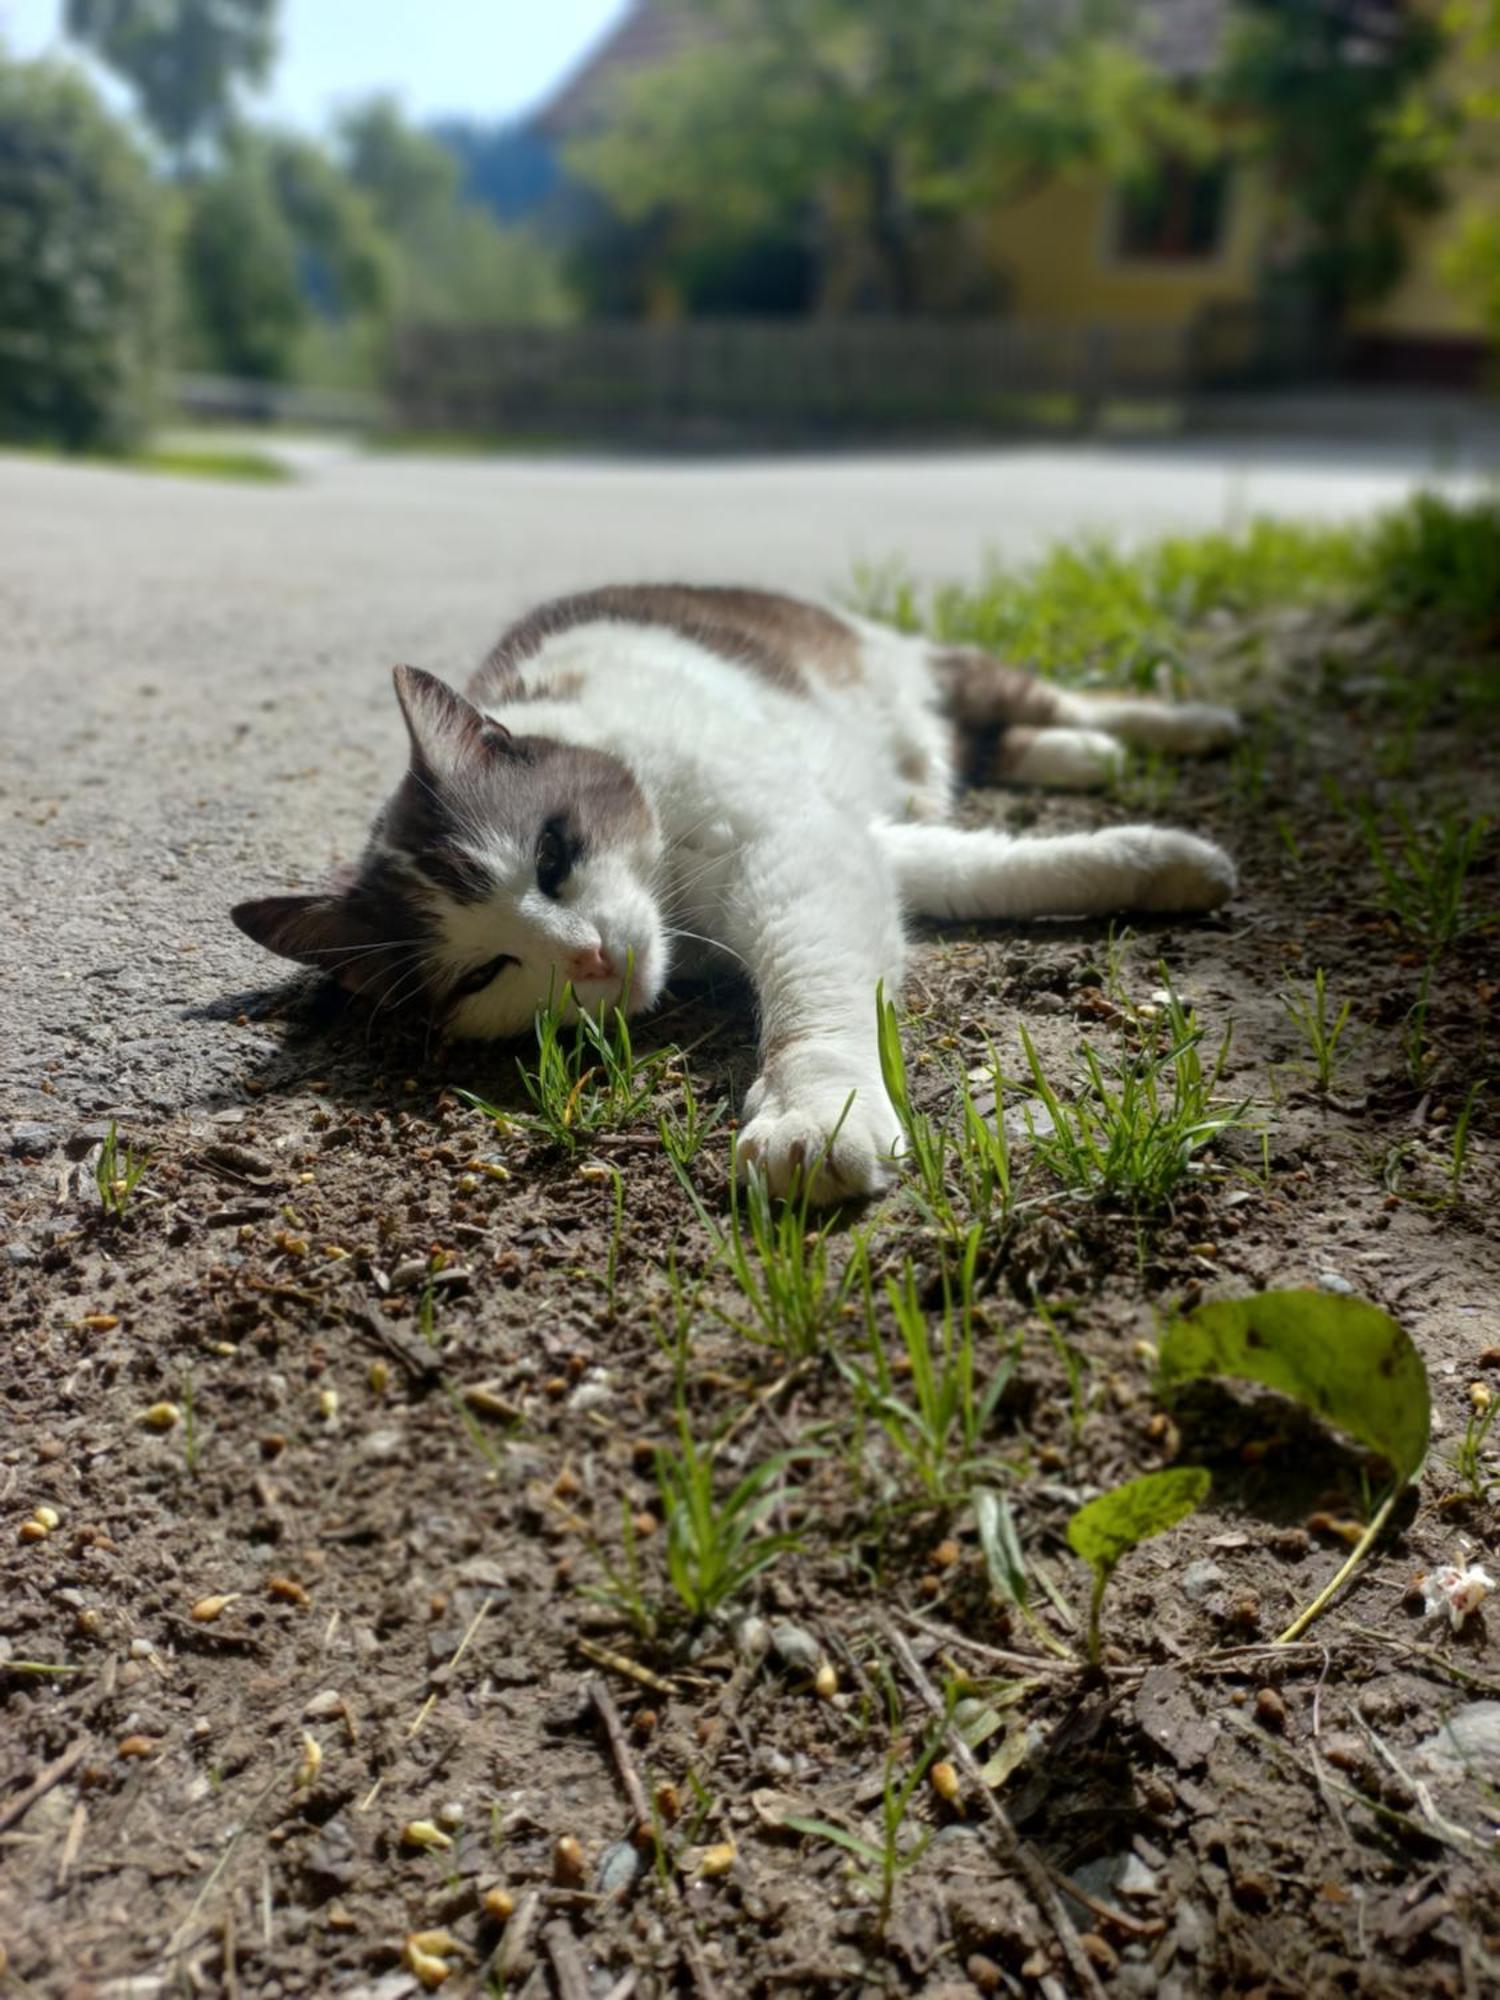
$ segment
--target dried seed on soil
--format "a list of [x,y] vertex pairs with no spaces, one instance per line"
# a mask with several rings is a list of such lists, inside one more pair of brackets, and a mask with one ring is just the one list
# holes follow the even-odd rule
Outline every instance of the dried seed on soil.
[[585,1855],[581,1844],[574,1836],[564,1836],[558,1839],[554,1851],[553,1876],[558,1886],[572,1888],[580,1886],[584,1879],[586,1868]]
[[141,1413],[140,1421],[145,1427],[158,1432],[167,1432],[177,1425],[181,1416],[179,1406],[169,1401],[158,1401]]
[[193,1621],[199,1623],[211,1623],[216,1621],[227,1607],[238,1600],[240,1593],[228,1593],[205,1597],[197,1601],[191,1608],[190,1616]]
[[435,1822],[428,1820],[413,1820],[402,1826],[400,1838],[403,1845],[430,1851],[441,1851],[450,1849],[453,1844],[451,1838]]

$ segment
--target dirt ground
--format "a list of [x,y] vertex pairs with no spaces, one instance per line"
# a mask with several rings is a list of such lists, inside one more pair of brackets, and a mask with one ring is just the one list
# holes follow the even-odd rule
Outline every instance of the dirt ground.
[[[1500,1386],[1500,1144],[1481,1094],[1456,1192],[1448,1174],[1459,1108],[1495,1066],[1496,941],[1477,932],[1449,947],[1432,982],[1420,1074],[1407,1059],[1424,960],[1383,909],[1365,841],[1328,789],[1431,805],[1500,795],[1500,741],[1456,700],[1406,701],[1424,640],[1319,613],[1206,632],[1196,662],[1204,688],[1251,689],[1256,748],[1227,763],[1140,781],[1151,797],[1082,803],[976,796],[974,815],[1049,827],[1155,814],[1215,834],[1237,854],[1245,886],[1219,920],[1134,929],[1053,925],[928,937],[915,954],[908,1047],[921,1098],[936,1110],[990,1037],[1014,1074],[1023,1018],[1054,1081],[1072,1078],[1082,1040],[1113,1048],[1168,971],[1215,1041],[1234,1022],[1223,1094],[1252,1099],[1256,1130],[1230,1134],[1193,1190],[1157,1219],[1058,1194],[1034,1165],[980,1260],[983,1345],[1019,1356],[988,1433],[1056,1650],[1047,1650],[989,1588],[970,1509],[926,1505],[878,1430],[857,1434],[835,1350],[858,1350],[858,1314],[806,1363],[750,1338],[709,1230],[727,1211],[724,1125],[687,1169],[709,1223],[697,1217],[646,1116],[569,1151],[489,1124],[453,1088],[521,1107],[513,1055],[374,1040],[301,986],[225,997],[213,1032],[241,1052],[230,1087],[195,1110],[131,1117],[119,1137],[151,1158],[122,1219],[103,1214],[94,1180],[103,1119],[43,1113],[6,1131],[0,1529],[0,1991],[65,1996],[407,1994],[448,1967],[444,1993],[604,1994],[1466,1995],[1500,1991],[1500,1636],[1483,1608],[1457,1632],[1426,1616],[1414,1578],[1459,1555],[1495,1563],[1493,1510],[1454,1471],[1478,1381]],[[1362,1457],[1282,1406],[1227,1394],[1168,1411],[1154,1389],[1151,1346],[1169,1315],[1202,1299],[1288,1285],[1357,1292],[1400,1318],[1431,1371],[1435,1439],[1426,1474],[1370,1566],[1300,1645],[1270,1643],[1336,1569],[1377,1488]],[[720,1483],[802,1446],[771,1524],[800,1538],[712,1623],[645,1630],[609,1600],[629,1521],[646,1601],[667,1601],[654,1447],[672,1440],[674,1309],[681,1302],[691,1351],[685,1399],[695,1437],[719,1442]],[[1110,1590],[1102,1671],[1074,1664],[1089,1583],[1062,1530],[1089,1493],[1179,1458],[1213,1470],[1208,1507],[1125,1560]],[[934,1725],[925,1697],[963,1675],[982,1711],[992,1790],[958,1756],[952,1797],[921,1777],[896,1842],[935,1836],[896,1884],[888,1921],[847,1844],[785,1824],[806,1817],[877,1845],[886,1784],[918,1769]],[[681,997],[642,1040],[684,1047],[700,1097],[731,1112],[754,1061],[748,1014],[731,994]],[[1281,1000],[1320,966],[1353,1015],[1332,1089],[1320,1094]],[[882,1270],[911,1255],[931,1293],[936,1255],[909,1192],[828,1229],[834,1270],[863,1226]],[[1469,882],[1473,908],[1498,901],[1493,840]]]

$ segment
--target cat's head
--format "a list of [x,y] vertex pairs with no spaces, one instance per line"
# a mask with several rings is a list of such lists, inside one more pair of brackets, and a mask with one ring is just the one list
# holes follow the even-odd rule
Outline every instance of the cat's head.
[[501,1039],[527,1030],[539,1009],[570,984],[578,1007],[642,1012],[657,1000],[668,973],[668,934],[652,885],[662,846],[653,814],[627,766],[607,752],[511,733],[430,674],[403,666],[394,679],[412,745],[409,770],[375,822],[365,855],[347,880],[319,896],[278,896],[237,905],[231,914],[239,929],[276,954],[330,973],[381,1009],[415,1007],[450,1035]]

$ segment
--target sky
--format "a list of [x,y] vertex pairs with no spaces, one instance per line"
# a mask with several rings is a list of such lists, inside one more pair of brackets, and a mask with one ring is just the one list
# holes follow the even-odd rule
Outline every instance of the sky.
[[[550,91],[623,8],[620,0],[425,0],[280,0],[280,58],[268,92],[247,101],[253,111],[307,129],[322,130],[338,105],[380,91],[395,91],[409,115],[423,121],[449,112],[495,121],[525,109]],[[0,37],[12,55],[32,55],[59,44],[63,0],[0,0]]]

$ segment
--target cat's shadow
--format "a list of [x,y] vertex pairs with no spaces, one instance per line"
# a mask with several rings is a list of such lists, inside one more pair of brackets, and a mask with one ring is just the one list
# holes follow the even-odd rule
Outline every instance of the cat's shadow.
[[[183,1012],[182,1019],[234,1025],[274,1024],[280,1031],[276,1047],[248,1066],[233,1086],[208,1090],[199,1102],[211,1112],[310,1093],[359,1109],[389,1102],[393,1086],[412,1096],[459,1087],[504,1110],[521,1114],[531,1108],[521,1071],[536,1055],[536,1041],[530,1034],[505,1042],[444,1040],[426,1027],[396,1019],[384,1023],[335,981],[300,972],[271,986],[238,991]],[[754,1076],[756,1061],[754,1012],[747,987],[726,976],[715,981],[675,981],[652,1014],[630,1024],[633,1050],[642,1059],[674,1047],[690,1054],[695,1088],[706,1103],[737,1107]]]

